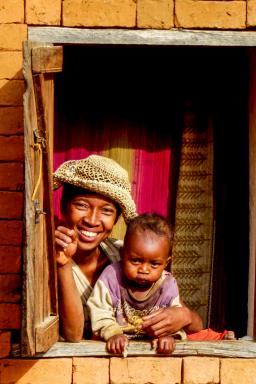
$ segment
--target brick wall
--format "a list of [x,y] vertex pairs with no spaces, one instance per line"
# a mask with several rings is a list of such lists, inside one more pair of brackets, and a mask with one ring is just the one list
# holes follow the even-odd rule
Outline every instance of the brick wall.
[[14,333],[18,334],[20,328],[21,318],[21,259],[23,204],[24,179],[23,164],[24,153],[23,146],[22,96],[24,91],[24,83],[22,73],[22,42],[27,36],[27,27],[24,21],[24,0],[12,0],[8,1],[0,0],[0,357],[8,355],[11,347],[11,337],[14,338]]
[[[172,28],[233,29],[242,30],[256,26],[256,0],[209,1],[205,0],[98,0],[0,0],[0,357],[7,357],[10,353],[12,339],[18,338],[21,321],[22,249],[22,230],[24,180],[23,129],[22,98],[25,86],[22,73],[22,41],[27,39],[27,25],[40,25],[74,27],[107,27],[168,29]],[[21,361],[2,360],[1,364],[0,379],[1,383],[15,382],[12,375],[20,375],[18,383],[30,382],[30,375],[37,377],[32,383],[52,382],[44,378],[44,369],[47,365],[47,374],[59,372],[64,382],[70,383],[73,371],[73,382],[80,382],[86,368],[87,377],[94,377],[92,366],[99,375],[103,375],[101,381],[115,383],[147,382],[143,374],[140,381],[133,379],[136,371],[146,372],[149,377],[154,377],[156,383],[172,382],[183,383],[231,383],[236,382],[245,383],[254,382],[248,372],[256,370],[256,361],[248,360],[221,360],[217,359],[197,360],[200,367],[204,367],[207,361],[207,369],[194,369],[193,365],[198,363],[193,358],[175,359],[155,359],[131,358],[127,360],[117,359],[77,359],[38,360]],[[241,375],[243,370],[245,377],[233,382],[232,374]],[[164,362],[164,369],[160,368]],[[53,382],[60,382],[56,378]],[[146,370],[144,364],[149,366]],[[100,369],[95,368],[100,364]],[[14,364],[16,369],[12,369]]]
[[145,384],[149,383],[156,384],[256,384],[256,359],[225,359],[201,357],[192,357],[176,358],[168,357],[154,358],[150,357],[106,358],[75,358],[41,359],[20,360],[4,359],[0,361],[0,380],[1,384],[11,384],[15,383],[24,384],[30,383],[37,384],[62,383],[63,384],[89,384],[93,383],[108,384]]

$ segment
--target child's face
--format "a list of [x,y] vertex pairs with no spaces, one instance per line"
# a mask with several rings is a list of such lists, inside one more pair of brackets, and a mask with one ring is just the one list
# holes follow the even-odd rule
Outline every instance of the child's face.
[[160,236],[150,232],[135,231],[135,232],[127,237],[124,248],[122,250],[122,267],[124,275],[128,282],[136,286],[148,288],[159,279],[168,261],[169,255],[169,250],[170,246],[169,241],[166,237]]
[[68,204],[65,216],[68,226],[76,231],[78,242],[78,248],[85,251],[89,251],[95,248],[104,240],[109,236],[114,226],[117,214],[117,209],[113,202],[109,198],[96,194],[83,194],[74,196]]

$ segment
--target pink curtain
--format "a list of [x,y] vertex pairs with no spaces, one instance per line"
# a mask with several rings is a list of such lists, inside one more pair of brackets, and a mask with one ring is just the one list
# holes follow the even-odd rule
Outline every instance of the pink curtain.
[[[67,123],[63,122],[57,126],[55,134],[54,171],[62,163],[67,160],[84,158],[93,153],[109,156],[126,168],[130,176],[132,187],[132,194],[137,206],[138,213],[149,212],[155,212],[169,217],[170,204],[171,176],[172,161],[171,136],[170,130],[162,130],[157,127],[149,129],[145,124],[134,122],[115,121],[110,119],[96,127],[86,126],[85,123],[76,122],[76,126],[71,130]],[[59,202],[61,194],[61,189],[54,193],[54,203],[55,215],[60,218]]]
[[154,212],[165,216],[169,215],[170,182],[171,154],[171,150],[167,149],[159,150],[155,152],[148,152],[143,149],[137,149],[134,154],[133,183],[133,195],[136,202],[138,213],[149,212]]

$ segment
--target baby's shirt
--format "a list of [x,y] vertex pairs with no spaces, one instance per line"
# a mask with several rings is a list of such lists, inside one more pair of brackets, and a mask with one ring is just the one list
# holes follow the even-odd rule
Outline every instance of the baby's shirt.
[[161,308],[174,307],[181,307],[178,288],[176,281],[170,272],[164,271],[159,280],[155,283],[147,294],[143,299],[136,299],[130,290],[125,287],[125,282],[122,276],[121,263],[117,262],[106,267],[95,284],[93,291],[87,303],[88,309],[90,314],[92,329],[95,334],[106,340],[115,335],[120,334],[125,334],[130,338],[145,338],[146,334],[139,327],[142,322],[142,317],[150,314]]

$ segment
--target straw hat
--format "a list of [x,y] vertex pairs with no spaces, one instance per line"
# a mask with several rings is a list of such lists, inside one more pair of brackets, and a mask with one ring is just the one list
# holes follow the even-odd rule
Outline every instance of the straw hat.
[[55,172],[53,176],[54,189],[58,189],[62,184],[67,183],[107,196],[119,205],[125,220],[127,222],[137,215],[136,212],[136,207],[131,195],[131,188],[127,171],[112,159],[97,155],[91,155],[86,158],[78,160],[72,160],[64,162]]

